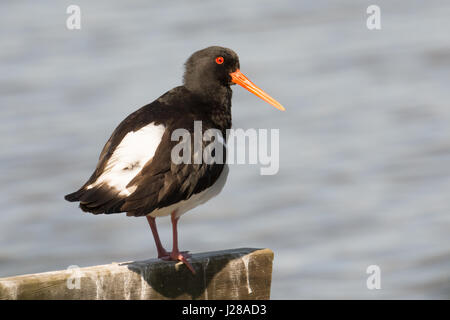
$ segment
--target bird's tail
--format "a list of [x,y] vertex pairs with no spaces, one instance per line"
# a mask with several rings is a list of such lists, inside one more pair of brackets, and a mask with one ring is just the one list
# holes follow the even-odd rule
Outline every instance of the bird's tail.
[[68,201],[73,202],[79,201],[80,202],[79,206],[83,211],[92,213],[94,214],[98,214],[102,213],[107,214],[123,212],[121,209],[121,207],[125,201],[123,196],[120,196],[118,191],[110,188],[104,185],[100,185],[93,188],[88,189],[84,186],[77,191],[66,195],[64,198]]
[[73,202],[80,201],[80,197],[84,194],[85,191],[84,188],[82,188],[77,191],[66,195],[64,196],[65,200],[70,201],[68,202]]

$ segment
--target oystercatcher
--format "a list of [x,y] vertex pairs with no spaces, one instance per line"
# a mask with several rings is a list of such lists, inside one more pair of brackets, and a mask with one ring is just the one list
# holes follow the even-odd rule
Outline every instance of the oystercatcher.
[[[213,128],[220,130],[226,140],[226,130],[231,128],[231,85],[238,84],[279,109],[285,110],[279,103],[255,85],[241,73],[237,54],[229,49],[217,46],[212,46],[196,52],[185,62],[185,69],[183,85],[172,89],[153,102],[142,107],[123,120],[114,131],[101,152],[95,171],[84,185],[76,192],[66,195],[65,199],[72,202],[79,201],[79,206],[83,211],[95,214],[108,214],[126,212],[128,216],[146,216],[154,237],[159,258],[167,260],[181,261],[194,273],[196,272],[188,261],[189,253],[178,251],[177,222],[182,214],[217,195],[224,186],[229,169],[225,163],[187,163],[175,164],[171,159],[171,151],[177,142],[171,139],[172,131],[181,128],[193,133],[195,121],[201,121],[203,131]],[[161,244],[154,218],[171,215],[173,238],[173,247],[171,252],[167,252]]]

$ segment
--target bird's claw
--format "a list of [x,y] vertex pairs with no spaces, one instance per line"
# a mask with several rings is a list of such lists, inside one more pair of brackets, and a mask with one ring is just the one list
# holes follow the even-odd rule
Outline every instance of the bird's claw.
[[172,252],[162,257],[159,258],[166,261],[179,261],[186,265],[186,266],[193,274],[197,274],[191,264],[186,260],[192,256],[188,253],[190,251],[183,251],[181,252]]

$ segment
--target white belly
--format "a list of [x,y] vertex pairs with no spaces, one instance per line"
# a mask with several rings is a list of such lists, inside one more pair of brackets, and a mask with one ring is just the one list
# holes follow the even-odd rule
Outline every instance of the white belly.
[[205,190],[192,196],[188,199],[172,205],[152,211],[149,215],[152,217],[158,217],[170,215],[172,212],[176,212],[177,217],[178,217],[190,210],[204,203],[219,194],[223,188],[226,182],[229,170],[228,165],[225,164],[223,169],[218,179],[212,186]]

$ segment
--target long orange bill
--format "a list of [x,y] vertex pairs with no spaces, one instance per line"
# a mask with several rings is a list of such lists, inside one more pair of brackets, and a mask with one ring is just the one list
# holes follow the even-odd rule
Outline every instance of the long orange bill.
[[249,80],[245,75],[241,73],[239,69],[238,69],[234,72],[229,74],[232,78],[232,82],[233,82],[241,86],[270,104],[282,111],[285,111],[285,108],[277,101]]

